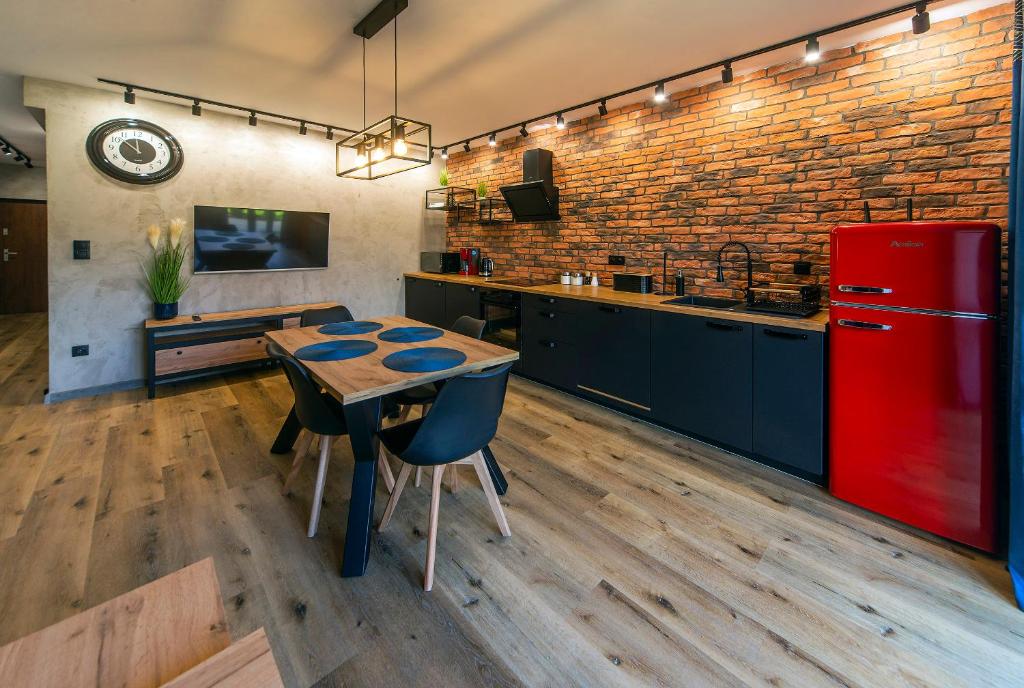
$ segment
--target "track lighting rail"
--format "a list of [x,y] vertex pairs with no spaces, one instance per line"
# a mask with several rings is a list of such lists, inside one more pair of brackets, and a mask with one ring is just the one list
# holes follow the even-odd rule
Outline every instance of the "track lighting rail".
[[0,136],[0,154],[4,157],[13,157],[14,161],[25,165],[25,167],[30,169],[34,167],[29,156],[2,136]]
[[257,116],[265,117],[280,121],[296,123],[300,125],[300,130],[311,126],[323,129],[328,134],[327,138],[332,138],[333,132],[356,133],[356,130],[332,124],[318,122],[310,120],[248,107],[208,99],[139,85],[110,79],[98,78],[99,82],[124,88],[126,95],[126,102],[134,103],[134,92],[145,92],[185,101],[191,105],[193,114],[197,116],[201,116],[201,108],[203,104],[247,113],[249,117],[249,122],[253,127]]
[[514,122],[502,127],[492,128],[482,133],[457,140],[441,146],[442,149],[453,148],[461,143],[468,153],[470,141],[490,137],[497,133],[519,128],[525,128],[527,124],[556,117],[560,120],[559,128],[563,127],[564,113],[578,110],[597,105],[602,116],[606,111],[606,101],[654,88],[664,88],[664,84],[704,72],[720,68],[728,68],[727,73],[730,81],[732,76],[732,64],[791,46],[815,41],[823,36],[837,33],[914,10],[918,13],[914,16],[913,28],[915,33],[924,33],[917,29],[926,27],[928,23],[926,11],[928,4],[935,0],[910,2],[857,19],[849,21],[723,59],[620,91],[556,110],[545,114]]

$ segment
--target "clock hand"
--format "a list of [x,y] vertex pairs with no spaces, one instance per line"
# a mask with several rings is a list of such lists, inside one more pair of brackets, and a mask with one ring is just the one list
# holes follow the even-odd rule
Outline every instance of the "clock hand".
[[140,155],[141,155],[141,150],[137,140],[132,140],[134,141],[129,141],[129,145],[134,148],[135,152]]

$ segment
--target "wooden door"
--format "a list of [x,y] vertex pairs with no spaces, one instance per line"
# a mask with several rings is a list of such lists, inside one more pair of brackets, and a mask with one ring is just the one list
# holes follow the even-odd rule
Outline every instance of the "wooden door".
[[47,205],[43,202],[0,200],[0,284],[0,314],[36,312],[46,312],[48,305],[47,280]]

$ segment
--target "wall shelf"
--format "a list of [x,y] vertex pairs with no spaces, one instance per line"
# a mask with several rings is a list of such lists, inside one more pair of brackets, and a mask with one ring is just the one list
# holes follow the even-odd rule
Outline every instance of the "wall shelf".
[[437,211],[459,211],[473,208],[475,203],[475,191],[464,187],[450,186],[430,189],[425,192],[425,209]]
[[510,210],[504,199],[491,197],[485,197],[476,199],[477,209],[477,220],[480,225],[495,225],[513,223],[513,218]]

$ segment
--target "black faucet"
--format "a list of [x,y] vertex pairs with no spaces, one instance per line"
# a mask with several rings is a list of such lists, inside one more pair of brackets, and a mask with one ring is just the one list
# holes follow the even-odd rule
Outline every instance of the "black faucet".
[[752,262],[751,257],[751,253],[748,246],[743,242],[730,241],[723,245],[718,252],[717,259],[717,268],[716,281],[720,283],[725,282],[722,266],[722,254],[731,246],[736,246],[742,248],[746,253],[746,261],[747,283],[745,300],[748,305],[753,302]]

